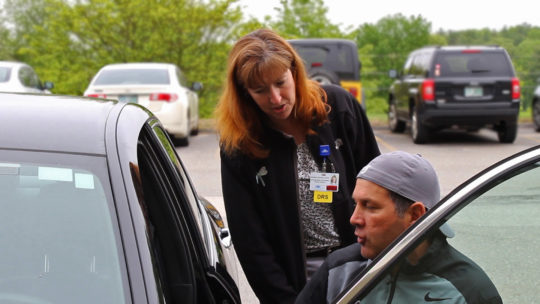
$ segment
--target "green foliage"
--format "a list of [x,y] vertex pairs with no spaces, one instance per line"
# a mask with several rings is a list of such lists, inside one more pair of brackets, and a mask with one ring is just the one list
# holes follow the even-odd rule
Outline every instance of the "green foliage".
[[386,101],[388,93],[388,89],[393,80],[387,76],[390,69],[399,70],[403,65],[408,53],[413,50],[423,46],[429,44],[431,36],[430,35],[431,23],[419,16],[406,17],[400,14],[392,15],[379,20],[376,24],[364,24],[354,31],[354,38],[360,49],[359,52],[363,67],[362,73],[363,77],[363,85],[366,96],[368,111],[387,111],[387,105]]
[[242,17],[240,10],[231,6],[238,0],[189,1],[185,0],[89,0],[85,1],[51,0],[8,0],[5,7],[16,26],[13,35],[18,43],[15,47],[17,59],[33,65],[40,76],[56,83],[54,93],[78,95],[82,94],[92,77],[103,65],[120,62],[171,62],[181,67],[190,81],[203,82],[204,88],[200,93],[202,117],[210,114],[218,97],[230,44],[237,37],[234,30]]
[[326,16],[328,10],[324,5],[323,0],[280,0],[282,8],[278,9],[278,14],[277,21],[270,22],[271,27],[285,37],[290,39],[295,38],[335,38],[343,36],[338,26],[331,23]]
[[266,16],[263,21],[252,18],[245,20],[240,8],[235,5],[240,0],[4,0],[0,13],[0,60],[17,60],[26,62],[34,67],[42,79],[55,82],[55,93],[81,95],[94,74],[104,65],[117,62],[137,62],[146,61],[175,63],[184,71],[189,81],[203,82],[204,88],[200,93],[200,116],[210,116],[220,95],[229,51],[233,43],[240,37],[260,27],[271,27],[286,38],[344,38],[356,41],[362,66],[362,78],[368,113],[384,114],[387,110],[387,93],[392,80],[387,76],[390,69],[400,70],[409,52],[426,45],[468,44],[472,45],[493,44],[501,45],[508,50],[522,84],[522,99],[527,106],[540,74],[540,28],[526,24],[504,28],[499,31],[486,28],[477,30],[431,32],[431,23],[421,16],[388,15],[374,24],[364,23],[355,28],[341,29],[339,24],[333,24],[327,17],[328,8],[324,4],[326,0],[282,0],[276,18]]

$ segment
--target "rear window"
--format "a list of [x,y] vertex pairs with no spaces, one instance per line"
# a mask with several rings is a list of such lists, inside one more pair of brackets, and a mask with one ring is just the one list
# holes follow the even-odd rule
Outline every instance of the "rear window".
[[[119,252],[116,240],[112,210],[109,203],[113,196],[106,191],[103,182],[107,183],[106,166],[104,159],[93,157],[82,157],[78,160],[70,155],[54,155],[53,160],[49,159],[44,162],[10,161],[0,160],[0,232],[0,245],[2,252],[0,263],[0,294],[15,302],[39,303],[125,303]],[[3,151],[1,157],[17,158],[22,157],[42,160],[43,154],[17,151],[10,153]],[[58,162],[69,161],[71,165],[59,166]]]
[[438,53],[432,66],[434,77],[488,77],[509,76],[513,76],[513,73],[511,65],[505,53],[501,52],[473,52],[469,53],[463,52],[441,52]]
[[5,67],[0,67],[0,83],[3,82],[7,82],[9,80],[11,71],[11,68]]
[[341,44],[315,45],[303,45],[291,43],[305,63],[307,69],[318,67],[321,67],[330,71],[338,73],[346,73],[349,75],[355,75],[355,69],[359,67],[355,62],[351,48]]
[[105,70],[101,72],[96,80],[95,79],[94,85],[133,85],[146,84],[150,85],[157,84],[162,84],[166,85],[170,83],[168,70],[164,69],[115,69],[113,70]]

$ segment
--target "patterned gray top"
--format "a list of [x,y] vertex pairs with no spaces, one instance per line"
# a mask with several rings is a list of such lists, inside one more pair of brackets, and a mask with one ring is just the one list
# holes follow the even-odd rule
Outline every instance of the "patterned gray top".
[[340,246],[339,237],[335,225],[330,203],[315,203],[313,199],[313,191],[309,191],[309,177],[311,172],[319,171],[317,165],[312,156],[307,145],[303,143],[297,146],[297,165],[298,177],[299,197],[305,244],[308,252],[329,247]]

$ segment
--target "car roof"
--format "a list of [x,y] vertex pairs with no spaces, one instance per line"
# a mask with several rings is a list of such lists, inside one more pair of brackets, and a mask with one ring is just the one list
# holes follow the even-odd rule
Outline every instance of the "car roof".
[[[0,143],[0,149],[11,149],[51,151],[74,153],[96,154],[105,155],[105,132],[107,124],[116,124],[119,114],[123,107],[130,106],[116,101],[71,96],[0,93]],[[145,112],[139,106],[130,105],[134,108],[140,108],[140,112]]]
[[305,44],[305,45],[322,44],[336,44],[340,43],[344,44],[348,44],[356,46],[355,42],[351,41],[351,40],[335,38],[306,38],[304,39],[292,39],[288,40],[290,43],[298,45]]
[[452,51],[471,50],[481,50],[485,51],[496,50],[504,50],[504,48],[500,46],[496,45],[448,45],[444,46],[427,46],[421,49],[430,49],[446,51]]
[[169,63],[164,63],[144,62],[141,62],[137,63],[120,63],[110,64],[105,66],[100,70],[121,69],[144,69],[161,68],[165,68],[167,69],[176,67],[174,66],[176,65]]
[[27,64],[22,62],[8,61],[0,61],[0,67],[13,67],[30,66]]

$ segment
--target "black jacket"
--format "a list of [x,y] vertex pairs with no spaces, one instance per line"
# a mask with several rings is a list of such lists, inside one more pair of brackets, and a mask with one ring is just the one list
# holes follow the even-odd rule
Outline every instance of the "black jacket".
[[[240,153],[232,157],[221,151],[221,169],[223,194],[228,221],[234,246],[244,272],[250,284],[261,303],[293,303],[297,295],[306,283],[305,258],[303,235],[299,212],[296,161],[296,145],[293,138],[288,138],[274,129],[266,128],[263,145],[270,147],[270,155],[265,159],[252,159]],[[340,174],[339,192],[335,193],[332,208],[335,221],[341,241],[341,245],[345,246],[354,242],[353,227],[348,223],[353,210],[352,194],[358,171],[372,159],[380,154],[374,135],[364,112],[354,97],[339,86],[324,86],[331,109],[329,116],[329,123],[314,128],[317,134],[308,136],[306,141],[316,162],[320,165],[323,161],[319,154],[319,145],[328,144],[331,148],[330,160]]]

